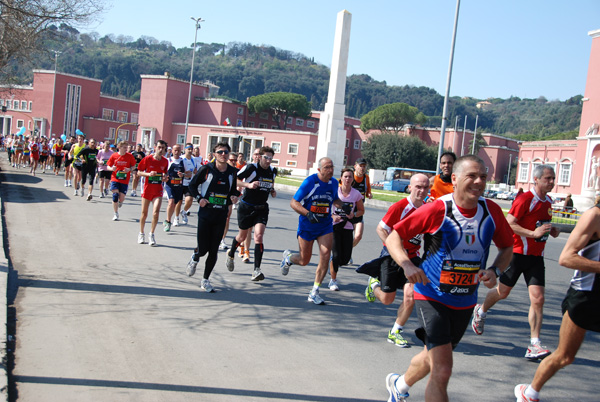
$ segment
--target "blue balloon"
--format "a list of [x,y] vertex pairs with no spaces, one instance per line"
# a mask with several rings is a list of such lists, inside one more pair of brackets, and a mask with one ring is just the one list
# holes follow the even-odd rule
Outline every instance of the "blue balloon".
[[19,132],[20,135],[23,135],[24,134],[26,130],[25,126],[22,126]]
[[79,135],[86,137],[85,136],[85,135],[81,130],[77,129],[76,130],[76,134]]
[[66,141],[67,137],[65,134],[63,134],[59,137],[64,141]]

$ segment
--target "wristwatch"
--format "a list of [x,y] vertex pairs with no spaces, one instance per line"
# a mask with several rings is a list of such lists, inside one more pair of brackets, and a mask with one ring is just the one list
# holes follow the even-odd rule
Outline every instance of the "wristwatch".
[[491,266],[487,269],[491,269],[495,271],[494,272],[497,278],[502,274],[502,270],[501,272],[500,269],[496,266]]

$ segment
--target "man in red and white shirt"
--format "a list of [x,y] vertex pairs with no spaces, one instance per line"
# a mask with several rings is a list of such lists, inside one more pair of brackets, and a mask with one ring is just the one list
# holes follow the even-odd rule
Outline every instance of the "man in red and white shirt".
[[472,323],[472,328],[477,335],[483,334],[486,315],[487,311],[499,301],[508,297],[522,273],[527,285],[531,303],[528,316],[530,325],[531,339],[525,358],[529,360],[542,359],[550,354],[549,350],[542,346],[539,338],[541,330],[545,288],[545,268],[543,254],[548,236],[558,237],[560,228],[551,225],[551,216],[552,200],[547,194],[554,188],[555,174],[553,167],[549,165],[539,165],[533,170],[534,182],[534,188],[515,199],[507,217],[508,222],[513,230],[513,257],[508,270],[502,274],[497,287],[489,291],[483,304],[475,306]]

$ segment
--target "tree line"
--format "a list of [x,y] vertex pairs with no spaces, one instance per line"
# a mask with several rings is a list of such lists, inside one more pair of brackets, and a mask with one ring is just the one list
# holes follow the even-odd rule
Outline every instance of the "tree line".
[[[82,33],[67,24],[49,27],[44,37],[43,49],[28,61],[20,60],[9,65],[13,82],[27,84],[32,81],[32,69],[54,69],[54,50],[59,51],[58,71],[103,80],[101,91],[107,95],[139,99],[141,84],[140,74],[162,74],[168,71],[173,77],[188,80],[193,47],[175,48],[169,41],[160,41],[147,35],[136,39],[121,35],[108,35],[101,37],[96,33]],[[234,42],[228,44],[212,43],[198,43],[193,77],[196,82],[209,81],[219,86],[220,96],[244,102],[250,97],[273,92],[289,92],[305,96],[310,102],[313,110],[323,110],[327,99],[329,68],[304,55],[266,45]],[[449,128],[453,127],[458,116],[458,128],[463,129],[465,116],[467,120],[467,129],[474,130],[476,117],[478,115],[478,130],[509,136],[529,136],[538,139],[578,129],[581,112],[581,95],[576,95],[566,101],[548,100],[542,96],[535,99],[524,99],[513,97],[506,99],[488,99],[489,104],[482,109],[476,107],[480,99],[452,97],[449,104]],[[365,73],[347,77],[346,104],[346,115],[360,118],[380,106],[395,103],[404,103],[416,108],[426,116],[422,125],[440,127],[442,118],[443,96],[426,86],[390,86],[384,81],[377,81]],[[8,81],[8,77],[0,77],[4,81]]]

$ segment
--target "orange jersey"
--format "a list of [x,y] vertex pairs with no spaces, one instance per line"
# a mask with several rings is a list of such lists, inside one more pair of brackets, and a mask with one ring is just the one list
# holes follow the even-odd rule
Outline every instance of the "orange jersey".
[[434,178],[434,182],[432,186],[430,191],[431,195],[434,199],[438,199],[444,195],[454,192],[454,188],[452,183],[447,183],[441,180],[440,175],[436,175]]

